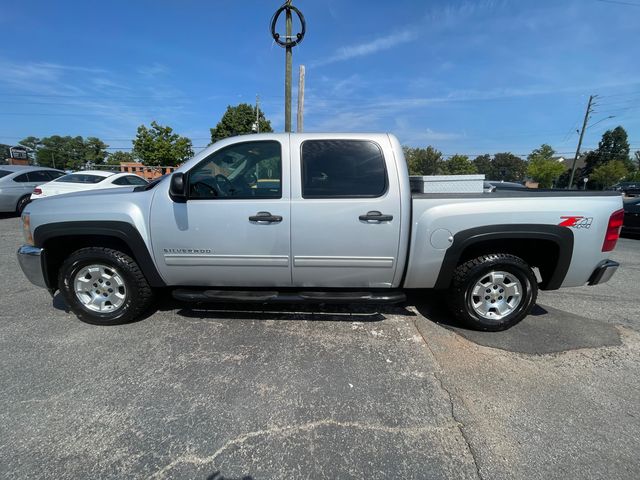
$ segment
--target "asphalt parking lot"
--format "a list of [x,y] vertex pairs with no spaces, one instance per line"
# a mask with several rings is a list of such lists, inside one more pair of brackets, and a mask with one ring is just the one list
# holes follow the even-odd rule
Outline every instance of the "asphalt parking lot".
[[517,478],[636,479],[640,477],[640,313],[640,239],[622,239],[612,257],[623,265],[607,285],[541,293],[534,315],[505,333],[475,333],[449,324],[449,317],[434,295],[414,294],[406,305],[380,308],[250,308],[234,305],[195,309],[165,300],[157,313],[138,323],[115,327],[86,326],[65,310],[64,302],[29,284],[18,268],[15,251],[22,241],[18,218],[0,218],[0,478],[193,478],[210,479],[315,478]]

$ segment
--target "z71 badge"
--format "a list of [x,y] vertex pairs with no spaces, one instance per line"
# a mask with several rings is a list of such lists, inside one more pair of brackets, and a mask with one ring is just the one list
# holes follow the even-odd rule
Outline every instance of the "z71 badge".
[[564,220],[558,225],[560,226],[569,227],[578,229],[580,228],[589,229],[593,221],[593,217],[573,216],[561,216],[560,218]]

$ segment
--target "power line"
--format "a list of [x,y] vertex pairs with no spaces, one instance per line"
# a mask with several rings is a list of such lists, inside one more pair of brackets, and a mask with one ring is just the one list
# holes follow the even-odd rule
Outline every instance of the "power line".
[[616,0],[595,0],[604,3],[609,3],[613,4],[629,6],[640,7],[640,4]]

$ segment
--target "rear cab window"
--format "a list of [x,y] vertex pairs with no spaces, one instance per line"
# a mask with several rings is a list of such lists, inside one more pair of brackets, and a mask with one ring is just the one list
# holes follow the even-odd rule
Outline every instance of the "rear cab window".
[[382,149],[377,143],[367,140],[306,140],[301,145],[302,193],[303,198],[373,198],[382,196],[386,193],[388,185],[388,178]]
[[12,173],[12,172],[4,170],[0,170],[0,178],[1,178],[8,175]]

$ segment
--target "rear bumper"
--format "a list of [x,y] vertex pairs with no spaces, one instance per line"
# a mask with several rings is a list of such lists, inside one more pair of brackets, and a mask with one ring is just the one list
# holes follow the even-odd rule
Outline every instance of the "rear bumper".
[[47,288],[44,274],[43,259],[44,249],[27,245],[23,245],[17,252],[17,256],[21,269],[29,281],[35,285],[43,288]]
[[608,259],[601,262],[596,268],[593,272],[588,281],[588,285],[595,285],[607,282],[613,275],[619,266],[619,263]]

